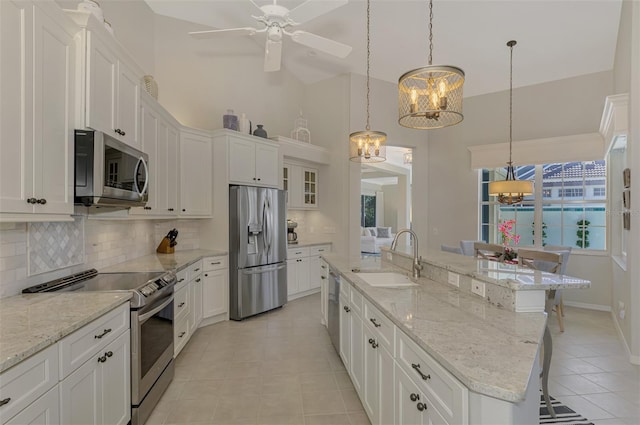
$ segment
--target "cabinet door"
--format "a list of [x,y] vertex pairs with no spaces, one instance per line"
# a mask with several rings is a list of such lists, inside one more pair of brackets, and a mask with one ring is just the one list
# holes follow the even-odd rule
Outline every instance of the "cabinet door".
[[199,275],[190,282],[191,288],[189,292],[191,299],[191,308],[190,312],[191,316],[190,325],[190,333],[193,334],[193,333],[200,323],[203,317],[203,276]]
[[351,371],[351,335],[350,316],[354,314],[351,310],[346,299],[342,294],[339,298],[340,320],[340,356],[347,371]]
[[[60,420],[62,424],[75,425],[98,424],[102,421],[100,406],[102,402],[102,383],[101,364],[97,359],[103,355],[101,354],[93,356],[72,373],[59,384],[60,392]],[[122,393],[123,388],[119,389]]]
[[377,378],[378,388],[377,393],[378,415],[380,424],[390,424],[394,423],[394,404],[389,401],[395,399],[394,371],[395,365],[394,358],[384,346],[380,345],[377,349]]
[[177,128],[170,124],[166,124],[167,128],[167,146],[166,155],[163,162],[166,164],[166,189],[167,193],[166,198],[166,214],[173,216],[177,216],[179,212],[178,198],[179,180],[178,162],[179,146],[179,132]]
[[354,311],[349,312],[350,319],[351,335],[351,349],[350,372],[353,384],[357,392],[361,395],[363,394],[364,373],[364,344],[365,346],[363,323],[359,315]]
[[288,295],[292,295],[299,292],[298,267],[298,259],[287,259],[287,291]]
[[116,128],[120,130],[119,137],[126,143],[136,148],[140,148],[139,129],[139,110],[140,88],[140,78],[134,74],[132,70],[124,63],[118,60],[117,91],[117,95],[116,112],[117,116],[116,123]]
[[302,201],[304,208],[314,208],[318,205],[317,201],[318,193],[318,173],[316,169],[304,168],[302,170],[303,186]]
[[212,148],[210,138],[183,133],[180,142],[180,194],[181,216],[206,216],[211,215],[212,195]]
[[256,168],[256,154],[255,143],[241,139],[237,139],[230,137],[228,149],[229,155],[228,168],[229,166],[229,181],[234,183],[253,184],[257,183],[255,170]]
[[33,86],[30,82],[33,69],[33,56],[31,48],[33,44],[33,6],[25,2],[1,0],[0,6],[0,140],[2,144],[0,154],[0,212],[32,212],[34,207],[26,200],[33,197],[33,138],[32,127],[29,123],[33,122]]
[[279,154],[278,147],[259,143],[257,143],[255,150],[255,172],[258,184],[263,186],[278,187],[279,183]]
[[290,166],[286,164],[284,164],[283,169],[283,189],[286,193],[285,197],[287,209],[289,207],[290,203],[290,198],[291,194],[290,189]]
[[203,274],[202,300],[203,310],[202,314],[203,318],[208,318],[228,311],[228,269],[219,269],[221,270],[208,271]]
[[129,210],[129,214],[135,215],[140,214],[154,213],[158,211],[158,195],[159,189],[157,185],[157,178],[160,169],[159,164],[159,158],[157,146],[158,132],[158,125],[159,119],[155,111],[148,106],[145,102],[142,102],[140,115],[141,119],[141,148],[149,157],[149,169],[150,179],[148,191],[149,197],[146,207],[134,207]]
[[321,282],[321,297],[320,301],[321,313],[321,324],[327,327],[328,321],[328,283],[325,277]]
[[60,413],[59,390],[58,385],[50,390],[24,409],[5,424],[10,425],[55,425],[60,424]]
[[311,289],[310,276],[310,261],[309,257],[304,257],[296,260],[297,262],[298,291],[300,292],[307,291]]
[[395,367],[395,390],[396,394],[395,401],[395,423],[401,425],[423,424],[422,411],[418,410],[418,403],[426,403],[426,401],[416,385],[406,374],[400,367]]
[[130,381],[130,330],[123,333],[100,353],[102,355],[100,364],[102,377],[101,400],[101,408],[102,424],[126,425],[130,421],[131,401],[130,390],[131,386]]
[[87,107],[85,121],[87,126],[96,130],[101,130],[114,137],[121,138],[115,131],[116,86],[117,74],[117,57],[106,44],[88,30],[87,37]]
[[319,288],[321,284],[321,278],[323,270],[321,267],[321,260],[319,255],[315,255],[308,258],[309,268],[309,288],[314,289]]
[[[156,211],[150,209],[150,213],[154,214],[156,213],[160,214],[168,210],[169,198],[169,173],[167,172],[168,164],[168,154],[170,150],[169,139],[169,128],[167,122],[159,118],[157,126],[157,152],[155,170],[155,176],[152,175],[152,179],[156,184],[155,190],[156,198],[155,207]],[[151,170],[154,170],[153,164],[151,164]],[[153,208],[155,206],[149,205]]]
[[364,342],[364,371],[363,394],[362,399],[364,408],[371,420],[372,424],[376,424],[380,423],[379,418],[379,396],[378,391],[379,387],[378,362],[378,351],[383,348],[377,345],[376,337],[376,333],[371,330],[369,326],[365,325],[363,330],[364,334],[363,340]]

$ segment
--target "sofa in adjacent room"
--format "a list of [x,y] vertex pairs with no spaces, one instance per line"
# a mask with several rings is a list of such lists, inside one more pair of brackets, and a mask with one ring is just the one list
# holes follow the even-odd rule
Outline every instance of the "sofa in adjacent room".
[[396,234],[391,232],[391,227],[367,227],[365,228],[361,228],[361,252],[370,253],[380,253],[380,246],[390,246]]

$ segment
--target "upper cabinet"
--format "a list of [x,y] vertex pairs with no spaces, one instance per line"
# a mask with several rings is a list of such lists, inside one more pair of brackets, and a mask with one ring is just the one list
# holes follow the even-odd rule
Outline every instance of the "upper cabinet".
[[83,64],[80,83],[81,93],[77,121],[78,127],[87,127],[104,132],[136,148],[140,148],[140,82],[144,73],[135,63],[121,46],[91,14],[80,11],[69,11],[70,16],[82,27],[79,50],[82,57],[80,63]]
[[75,59],[74,38],[77,28],[53,2],[2,0],[0,4],[0,58],[0,185],[0,220],[7,221],[67,220],[73,212],[73,106],[75,79]]
[[227,142],[228,181],[232,184],[272,187],[276,188],[280,187],[280,178],[281,156],[278,148],[278,144],[258,137],[243,134],[229,130],[219,130],[214,133],[215,143]]
[[316,168],[285,162],[283,166],[283,187],[287,192],[287,207],[291,209],[316,209],[318,206],[318,178],[319,174]]
[[204,217],[211,216],[212,208],[212,144],[211,136],[207,133],[189,129],[182,129],[180,143],[180,216],[197,216]]

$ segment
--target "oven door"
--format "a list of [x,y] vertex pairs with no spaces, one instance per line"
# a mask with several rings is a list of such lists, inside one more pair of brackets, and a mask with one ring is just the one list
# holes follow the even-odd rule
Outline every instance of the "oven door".
[[136,406],[140,404],[155,382],[162,373],[173,357],[174,347],[173,339],[174,335],[173,310],[173,292],[167,297],[161,298],[153,304],[131,312],[131,363],[132,405]]

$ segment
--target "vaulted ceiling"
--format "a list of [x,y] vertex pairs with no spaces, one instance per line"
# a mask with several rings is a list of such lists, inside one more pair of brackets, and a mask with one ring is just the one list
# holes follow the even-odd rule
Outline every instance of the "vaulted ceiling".
[[[613,69],[622,0],[434,0],[434,42],[433,63],[459,66],[466,74],[465,97],[509,89],[509,53],[505,43],[513,38],[519,42],[514,49],[514,88]],[[371,77],[395,83],[403,72],[428,64],[428,1],[371,0]],[[312,83],[343,73],[366,74],[366,1],[350,0],[347,4],[307,22],[296,28],[353,46],[353,52],[345,59],[339,59],[296,43],[285,36],[283,47],[282,66],[305,83]],[[193,31],[242,27],[260,27],[250,15],[261,15],[260,11],[248,0],[145,0],[154,12],[193,23]],[[196,41],[213,51],[221,44],[241,50],[249,47],[256,53],[255,43],[264,46],[265,34],[251,36],[219,38]],[[291,9],[301,4],[303,0],[281,0],[276,3]],[[273,3],[267,0],[254,0],[258,6]]]

